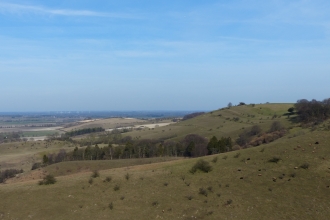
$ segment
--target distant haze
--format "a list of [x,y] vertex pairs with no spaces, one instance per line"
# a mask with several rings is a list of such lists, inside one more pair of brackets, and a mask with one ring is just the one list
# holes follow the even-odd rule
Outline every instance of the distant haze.
[[300,99],[320,99],[329,98],[330,90],[330,2],[325,0],[263,1],[244,1],[240,0],[226,1],[148,1],[144,0],[138,1],[69,1],[5,0],[0,2],[0,112],[24,111],[98,111],[167,110],[211,110],[226,106],[230,101],[234,105],[240,102],[251,103],[292,103]]

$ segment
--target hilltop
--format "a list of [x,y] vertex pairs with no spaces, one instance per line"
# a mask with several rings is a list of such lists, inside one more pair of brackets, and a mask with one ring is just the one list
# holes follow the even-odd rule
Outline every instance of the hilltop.
[[229,136],[233,138],[236,138],[242,130],[250,128],[254,125],[258,125],[265,131],[269,129],[274,120],[279,121],[286,127],[290,127],[292,124],[288,117],[284,115],[293,104],[282,104],[257,104],[243,105],[229,108],[225,108],[209,112],[194,118],[164,127],[160,127],[152,129],[146,129],[125,133],[125,136],[130,136],[136,139],[150,139],[173,140],[180,140],[188,134],[198,134],[205,137],[210,138],[213,136],[221,137],[222,136]]

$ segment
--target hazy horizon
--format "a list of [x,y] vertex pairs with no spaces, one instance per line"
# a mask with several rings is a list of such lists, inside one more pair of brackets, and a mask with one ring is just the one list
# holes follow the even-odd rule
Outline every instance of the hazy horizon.
[[0,75],[2,83],[0,90],[0,112],[23,111],[60,111],[64,109],[83,109],[90,111],[110,109],[111,111],[144,109],[152,111],[159,109],[205,109],[212,110],[227,106],[229,102],[236,104],[240,102],[251,103],[294,103],[299,99],[310,99],[324,100],[330,93],[330,16],[328,12],[330,2],[325,0],[265,1],[252,0],[216,1],[174,1],[158,2],[145,0],[139,1],[74,1],[6,0],[0,2]]

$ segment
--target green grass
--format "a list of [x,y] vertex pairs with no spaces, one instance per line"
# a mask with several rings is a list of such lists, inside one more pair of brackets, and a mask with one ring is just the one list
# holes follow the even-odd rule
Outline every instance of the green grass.
[[22,132],[23,136],[26,137],[36,137],[43,136],[52,135],[56,133],[62,134],[60,133],[63,133],[58,131],[58,130],[51,130],[47,131],[26,131]]
[[161,157],[159,158],[150,158],[142,159],[144,158],[136,159],[125,159],[115,160],[93,161],[72,161],[53,164],[42,169],[42,170],[55,176],[59,176],[70,175],[81,172],[86,172],[98,170],[98,171],[103,170],[118,168],[125,167],[129,167],[138,165],[158,163],[162,162],[178,160],[182,158],[168,157]]

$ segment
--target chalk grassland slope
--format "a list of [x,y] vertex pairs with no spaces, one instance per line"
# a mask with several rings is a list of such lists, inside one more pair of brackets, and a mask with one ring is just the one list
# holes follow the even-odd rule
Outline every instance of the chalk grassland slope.
[[[249,105],[233,107],[229,109],[218,110],[207,113],[198,117],[177,123],[169,126],[130,132],[123,134],[131,136],[134,138],[147,139],[160,139],[167,140],[165,139],[181,140],[188,134],[198,134],[210,138],[214,135],[218,137],[218,138],[222,136],[227,137],[229,136],[233,138],[237,137],[243,130],[253,126],[254,125],[258,125],[265,131],[269,130],[271,123],[275,120],[279,120],[286,128],[292,125],[286,116],[282,116],[294,104],[260,104],[255,106]],[[273,119],[274,115],[278,116],[274,119]]]
[[74,146],[72,143],[56,141],[50,143],[43,141],[31,142],[24,142],[6,143],[0,145],[0,170],[9,169],[23,169],[25,172],[31,169],[33,163],[39,162],[44,154],[54,153],[58,153],[59,149],[72,150]]
[[179,160],[183,158],[177,157],[159,157],[155,158],[141,158],[131,159],[111,160],[77,161],[70,161],[58,163],[51,165],[32,171],[28,171],[22,174],[17,175],[16,178],[7,179],[5,183],[9,184],[37,179],[43,179],[46,175],[50,174],[56,177],[60,176],[73,175],[73,174],[91,172],[125,167],[126,168],[133,166],[139,165],[156,163],[160,163],[169,161]]
[[[57,177],[58,182],[53,185],[39,186],[35,180],[18,183],[0,185],[0,216],[4,219],[155,219],[301,219],[328,219],[330,214],[330,149],[329,145],[330,139],[329,131],[315,130],[296,137],[284,137],[269,144],[242,150],[202,158],[209,162],[214,169],[208,173],[198,172],[194,174],[189,173],[190,168],[201,158],[191,159],[184,159],[175,161],[118,168],[100,171],[100,177],[93,179],[93,184],[88,183],[92,172],[81,173]],[[280,159],[277,163],[268,161],[275,157]],[[110,182],[104,181],[107,177],[112,177]]]
[[144,123],[147,121],[145,120],[138,119],[132,118],[111,118],[107,119],[101,119],[84,122],[78,122],[71,124],[71,126],[61,129],[62,130],[67,132],[72,130],[79,129],[88,128],[101,127],[105,129],[111,129],[119,127],[128,127]]

